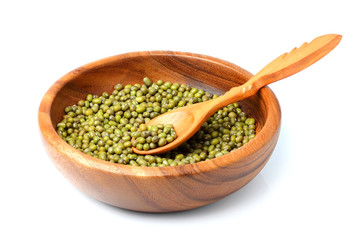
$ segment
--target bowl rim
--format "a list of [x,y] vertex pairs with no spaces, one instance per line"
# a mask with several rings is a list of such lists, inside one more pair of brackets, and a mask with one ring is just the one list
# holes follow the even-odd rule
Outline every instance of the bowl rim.
[[57,133],[52,124],[50,116],[51,108],[56,94],[69,82],[75,77],[82,74],[90,69],[105,66],[119,60],[134,57],[162,55],[188,57],[197,58],[202,60],[211,61],[234,70],[248,79],[253,75],[249,72],[234,64],[218,58],[201,54],[186,52],[156,50],[158,51],[142,51],[125,53],[103,58],[86,64],[69,72],[56,81],[46,92],[41,101],[38,111],[38,123],[44,144],[56,151],[58,155],[64,156],[75,164],[79,164],[85,167],[117,175],[122,175],[148,177],[152,177],[192,175],[210,171],[220,168],[228,168],[235,162],[239,162],[244,161],[249,156],[268,143],[275,134],[277,134],[280,127],[281,111],[279,103],[273,91],[267,86],[262,88],[257,92],[262,96],[266,96],[270,102],[267,106],[268,113],[263,127],[261,131],[257,133],[256,137],[243,146],[223,156],[209,160],[180,166],[152,167],[144,167],[125,165],[105,161],[88,155],[74,148],[63,140]]

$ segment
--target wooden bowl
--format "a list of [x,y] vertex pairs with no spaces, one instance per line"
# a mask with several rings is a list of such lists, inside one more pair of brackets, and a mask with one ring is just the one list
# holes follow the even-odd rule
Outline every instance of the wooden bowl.
[[154,80],[159,80],[183,83],[215,93],[220,94],[247,81],[253,75],[245,70],[231,63],[212,57],[197,54],[166,51],[150,51],[129,53],[115,56],[96,61],[71,71],[53,84],[44,96],[39,107],[38,118],[42,138],[46,150],[55,165],[62,174],[79,189],[90,196],[108,204],[127,209],[148,212],[170,212],[191,209],[212,203],[238,190],[255,177],[265,165],[270,157],[276,144],[280,129],[280,108],[277,98],[268,86],[263,88],[254,96],[239,103],[242,109],[250,116],[257,120],[256,137],[242,147],[226,155],[207,161],[180,166],[162,167],[136,167],[108,162],[87,155],[70,146],[57,135],[56,128],[57,123],[62,120],[65,107],[76,103],[81,99],[86,98],[87,93],[100,94],[105,91],[111,92],[116,83],[128,84],[141,83],[145,75]]

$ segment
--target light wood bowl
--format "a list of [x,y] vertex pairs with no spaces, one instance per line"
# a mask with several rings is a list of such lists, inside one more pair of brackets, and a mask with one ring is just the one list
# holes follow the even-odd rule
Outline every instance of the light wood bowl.
[[267,87],[262,88],[257,94],[250,98],[240,102],[241,108],[250,116],[257,120],[256,137],[251,141],[235,151],[220,157],[207,161],[180,166],[164,167],[136,167],[107,162],[84,154],[70,146],[57,135],[56,128],[57,123],[62,120],[65,107],[76,103],[81,99],[86,98],[87,93],[100,94],[105,91],[111,92],[116,83],[128,84],[141,83],[145,75],[154,80],[159,80],[183,83],[215,93],[220,94],[247,81],[253,75],[243,69],[223,60],[212,57],[197,54],[166,51],[147,51],[123,54],[96,61],[78,68],[68,73],[53,84],[44,96],[39,107],[38,118],[42,138],[46,151],[59,171],[80,190],[99,201],[122,208],[139,211],[150,212],[169,212],[186,210],[195,208],[212,203],[238,190],[254,178],[266,164],[272,153],[277,141],[280,129],[280,121],[281,115],[279,103],[273,92]]

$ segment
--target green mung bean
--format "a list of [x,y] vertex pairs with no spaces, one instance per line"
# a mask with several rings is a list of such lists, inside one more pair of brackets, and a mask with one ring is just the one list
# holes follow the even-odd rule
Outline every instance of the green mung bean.
[[[179,147],[161,155],[138,155],[132,152],[132,146],[142,150],[147,150],[162,146],[174,141],[177,136],[172,126],[167,124],[159,124],[155,126],[145,126],[146,122],[159,115],[173,109],[208,100],[218,97],[218,95],[183,84],[162,81],[152,82],[150,78],[145,77],[142,84],[129,85],[116,84],[111,94],[105,92],[100,95],[92,94],[87,94],[85,99],[79,100],[76,105],[65,107],[63,120],[57,124],[57,132],[62,139],[75,148],[84,153],[103,160],[120,164],[127,164],[133,166],[147,166],[152,167],[177,166],[199,162],[222,156],[242,146],[256,137],[256,122],[254,118],[250,118],[241,109],[238,103],[231,104],[219,110],[209,118],[195,135]],[[132,137],[136,140],[131,142]]]

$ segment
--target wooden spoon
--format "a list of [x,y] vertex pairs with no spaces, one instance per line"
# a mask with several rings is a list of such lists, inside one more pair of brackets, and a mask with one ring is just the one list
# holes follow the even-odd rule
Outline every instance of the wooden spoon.
[[244,84],[238,87],[234,87],[220,97],[207,101],[175,109],[159,116],[147,122],[147,125],[166,124],[172,124],[178,137],[172,142],[164,146],[149,150],[139,150],[134,147],[131,149],[138,154],[158,154],[166,152],[179,146],[193,136],[207,120],[213,114],[220,109],[230,104],[249,97],[253,95],[264,86],[292,75],[306,68],[322,58],[336,47],[343,36],[335,34],[328,34],[316,38],[309,43],[304,43],[300,48],[294,48],[291,52],[281,55],[266,66]]

